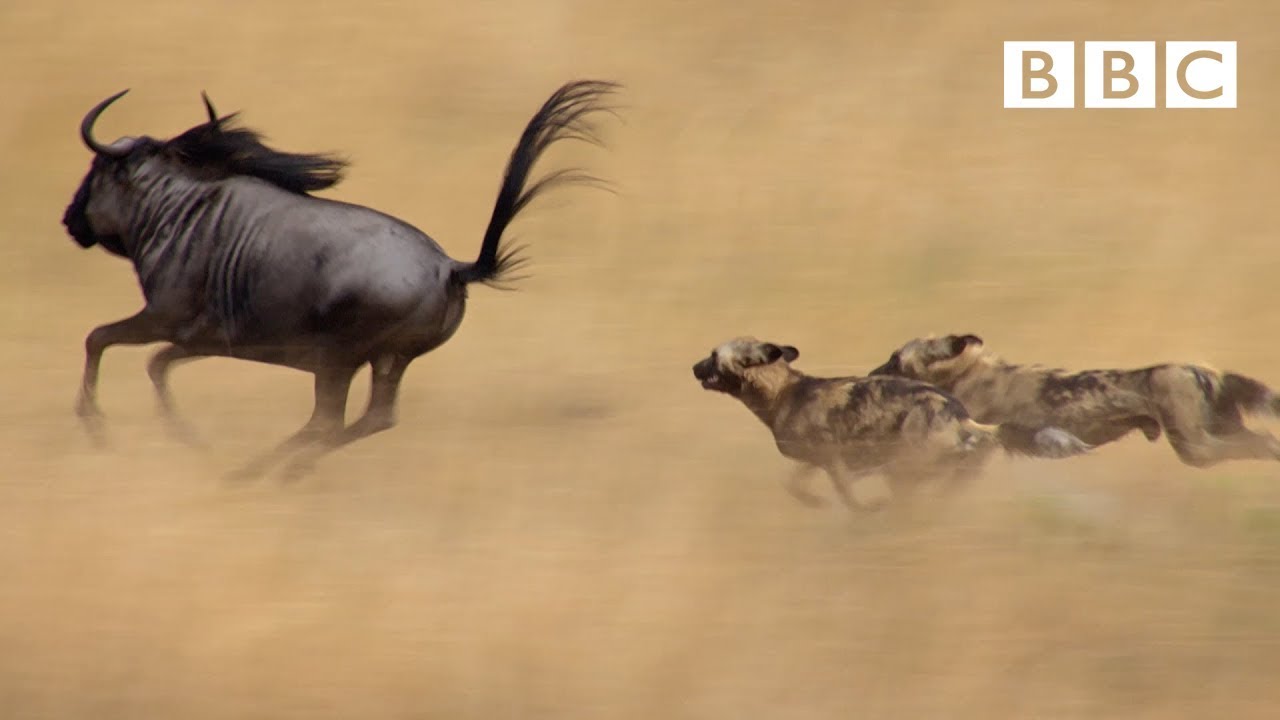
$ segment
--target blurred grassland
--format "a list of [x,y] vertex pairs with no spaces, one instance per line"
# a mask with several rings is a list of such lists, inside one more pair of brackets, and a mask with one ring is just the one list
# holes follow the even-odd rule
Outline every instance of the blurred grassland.
[[[1010,359],[1082,368],[1199,360],[1280,384],[1277,219],[1280,5],[1268,2],[617,2],[89,2],[0,3],[0,323],[5,402],[0,410],[0,714],[7,718],[723,718],[1266,718],[1280,700],[1280,485],[1276,466],[1244,462],[1200,472],[1179,465],[1166,445],[1132,439],[1072,462],[997,461],[970,494],[951,505],[864,519],[798,507],[778,486],[790,467],[746,410],[696,387],[688,367],[721,339],[744,332],[799,346],[803,370],[823,374],[865,372],[910,336],[973,331]],[[221,473],[300,426],[311,409],[308,377],[278,368],[211,359],[176,371],[177,400],[210,447],[187,450],[163,435],[137,348],[108,353],[101,390],[114,448],[93,451],[71,414],[87,330],[135,311],[141,302],[129,267],[99,251],[80,252],[57,223],[89,161],[75,128],[91,104],[126,85],[134,90],[100,120],[98,134],[170,136],[201,120],[200,89],[286,150],[338,150],[355,162],[348,180],[329,195],[378,207],[420,226],[459,258],[475,255],[508,151],[528,117],[558,84],[581,76],[621,80],[621,121],[601,119],[608,149],[559,146],[543,168],[578,163],[616,184],[616,195],[577,188],[545,198],[513,230],[532,246],[534,276],[515,294],[476,289],[458,337],[409,369],[398,428],[333,455],[304,483],[227,486]],[[1000,107],[1001,42],[1024,39],[1236,39],[1239,43],[1240,110],[1008,112]]]

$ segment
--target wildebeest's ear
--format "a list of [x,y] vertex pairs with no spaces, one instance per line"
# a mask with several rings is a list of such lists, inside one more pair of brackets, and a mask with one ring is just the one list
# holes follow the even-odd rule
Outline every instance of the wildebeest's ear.
[[979,346],[983,344],[982,339],[975,335],[968,334],[959,336],[951,336],[952,350],[953,355],[959,355],[971,346]]
[[775,362],[780,359],[790,362],[795,360],[799,355],[798,350],[792,346],[780,346],[770,343],[765,343],[764,350],[767,363]]

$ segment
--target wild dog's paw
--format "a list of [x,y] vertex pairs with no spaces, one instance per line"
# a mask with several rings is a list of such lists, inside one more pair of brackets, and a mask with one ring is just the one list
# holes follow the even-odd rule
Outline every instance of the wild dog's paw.
[[821,497],[807,490],[793,487],[788,484],[787,490],[790,495],[806,507],[813,508],[820,508],[825,506],[826,502]]

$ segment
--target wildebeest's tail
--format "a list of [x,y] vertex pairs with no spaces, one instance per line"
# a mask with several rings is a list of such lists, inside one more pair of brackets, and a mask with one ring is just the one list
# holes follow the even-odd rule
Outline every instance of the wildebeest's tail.
[[1261,382],[1239,374],[1227,372],[1222,377],[1223,398],[1243,410],[1249,412],[1269,414],[1274,417],[1280,417],[1280,399],[1271,389]]
[[983,431],[993,434],[996,441],[1010,454],[1042,458],[1064,458],[1079,455],[1092,450],[1091,446],[1065,430],[1053,426],[1041,427],[1031,427],[1012,422],[1008,422],[993,426],[975,423]]
[[518,213],[541,193],[556,185],[567,183],[600,183],[597,179],[577,169],[566,169],[553,172],[526,187],[530,171],[543,152],[558,140],[569,138],[601,144],[584,118],[592,112],[608,109],[602,103],[603,98],[617,89],[618,85],[610,82],[585,80],[568,83],[555,92],[529,121],[510,157],[490,221],[485,233],[479,255],[474,263],[460,265],[453,276],[463,283],[478,282],[496,286],[518,278],[509,277],[511,272],[525,263],[518,247],[512,248],[501,242],[505,230]]

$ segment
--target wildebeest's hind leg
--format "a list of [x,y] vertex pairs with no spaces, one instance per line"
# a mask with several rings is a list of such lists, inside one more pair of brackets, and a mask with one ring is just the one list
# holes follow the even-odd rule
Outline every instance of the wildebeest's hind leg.
[[98,406],[96,397],[99,372],[102,354],[109,347],[116,345],[141,345],[166,339],[167,335],[145,308],[133,316],[97,327],[87,335],[85,342],[86,357],[81,386],[76,405],[76,411],[92,438],[99,443],[103,442],[101,419],[102,414]]
[[175,412],[168,384],[168,373],[174,364],[209,356],[207,354],[180,345],[168,345],[155,353],[148,362],[147,369],[148,375],[154,387],[160,412],[171,434],[177,439],[189,445],[197,446],[202,444],[192,428]]
[[230,475],[231,479],[251,479],[259,476],[271,466],[293,453],[341,430],[344,422],[346,405],[350,386],[358,366],[341,365],[324,367],[315,372],[315,406],[311,418],[301,429],[271,450],[265,453]]
[[387,354],[371,362],[372,375],[369,405],[365,413],[351,425],[321,437],[315,446],[307,449],[286,468],[285,473],[287,477],[295,478],[309,472],[318,458],[322,455],[350,443],[373,434],[389,429],[396,424],[395,406],[401,381],[411,359],[399,355]]

